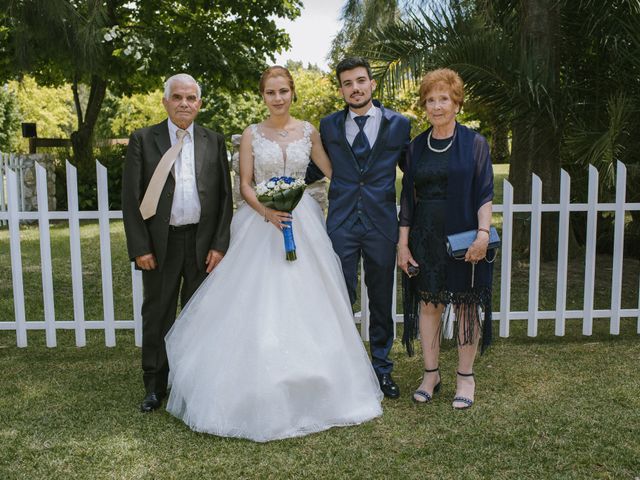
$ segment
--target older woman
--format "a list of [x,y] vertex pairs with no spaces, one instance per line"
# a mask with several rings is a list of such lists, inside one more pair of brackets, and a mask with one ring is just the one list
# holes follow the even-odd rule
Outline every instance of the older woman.
[[[493,175],[488,144],[484,137],[456,122],[456,116],[464,102],[464,86],[459,74],[449,69],[439,69],[426,73],[420,85],[420,101],[425,108],[431,127],[413,140],[408,150],[401,200],[398,264],[406,275],[403,282],[405,293],[405,329],[403,341],[411,355],[418,322],[424,363],[423,381],[413,395],[414,402],[427,403],[440,388],[439,354],[442,325],[452,320],[451,313],[455,313],[458,360],[454,409],[470,408],[474,401],[475,385],[473,366],[482,329],[483,348],[490,344],[492,265],[484,260],[487,252],[492,211]],[[446,235],[476,229],[477,234],[463,261],[449,258],[446,251]],[[481,316],[484,311],[484,330]]]

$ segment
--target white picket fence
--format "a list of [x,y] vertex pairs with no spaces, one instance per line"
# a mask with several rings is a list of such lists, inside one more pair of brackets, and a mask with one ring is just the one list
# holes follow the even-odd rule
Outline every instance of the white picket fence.
[[[23,187],[24,182],[22,165],[18,157],[12,154],[0,152],[0,212],[7,212],[8,208],[8,202],[7,187],[5,177],[5,173],[8,169],[12,169],[17,174],[18,182],[18,197],[20,209],[24,210],[25,201]],[[7,220],[0,218],[0,226],[7,226]]]
[[[588,203],[570,203],[570,178],[566,171],[561,172],[560,204],[542,203],[542,181],[534,174],[532,180],[532,199],[530,204],[513,204],[513,186],[504,180],[503,205],[494,205],[494,213],[501,213],[503,217],[501,260],[501,283],[494,293],[500,295],[500,310],[493,313],[493,320],[499,320],[499,335],[509,337],[511,320],[526,320],[528,336],[537,336],[538,321],[544,319],[555,320],[555,335],[564,336],[566,319],[582,319],[583,335],[591,335],[595,318],[609,319],[610,334],[619,335],[621,317],[637,318],[637,331],[640,335],[640,284],[623,286],[638,291],[638,308],[621,309],[624,230],[626,212],[640,210],[640,203],[626,203],[626,168],[620,161],[617,166],[616,197],[615,203],[598,203],[598,173],[595,167],[589,166]],[[19,196],[19,172],[6,167],[6,209],[0,211],[0,222],[8,222],[9,230],[15,321],[0,319],[0,330],[15,331],[17,347],[27,347],[27,330],[45,330],[47,347],[57,346],[57,330],[75,330],[76,346],[86,346],[86,330],[93,329],[104,330],[105,345],[109,347],[116,345],[115,329],[134,329],[135,345],[141,345],[142,332],[141,321],[142,289],[141,273],[131,268],[132,307],[132,320],[115,320],[111,257],[110,220],[122,219],[122,212],[108,210],[107,169],[97,162],[98,211],[80,211],[78,207],[77,174],[75,167],[66,162],[68,211],[48,211],[46,172],[42,166],[36,165],[38,212],[23,212]],[[80,236],[80,220],[99,220],[103,320],[89,320],[85,318]],[[25,315],[25,300],[19,226],[22,220],[39,221],[42,286],[44,301],[44,320],[27,319]],[[50,227],[50,220],[68,220],[69,229],[74,319],[70,320],[56,318],[54,300]],[[511,311],[511,290],[513,215],[519,212],[530,212],[531,222],[528,309],[524,311]],[[569,225],[569,212],[587,212],[587,233],[585,257],[584,298],[582,310],[566,310]],[[555,311],[539,311],[540,286],[540,246],[542,212],[559,212],[559,230],[556,299]],[[597,212],[615,212],[614,245],[610,309],[594,309]],[[363,302],[363,309],[355,315],[356,322],[360,323],[362,338],[368,340],[369,313],[367,302]],[[395,314],[395,324],[403,322],[403,314]],[[366,289],[362,281],[362,298],[367,298]],[[394,312],[397,303],[394,288]]]

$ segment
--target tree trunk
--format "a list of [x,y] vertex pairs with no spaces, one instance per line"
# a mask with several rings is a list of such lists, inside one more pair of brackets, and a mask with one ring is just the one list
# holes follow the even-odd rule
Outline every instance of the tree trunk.
[[[559,193],[560,163],[559,153],[561,136],[559,122],[553,115],[553,102],[558,99],[559,67],[556,52],[557,13],[558,9],[554,0],[522,0],[521,50],[523,71],[528,72],[529,79],[536,89],[536,97],[530,93],[529,107],[516,112],[513,128],[513,138],[509,180],[514,187],[514,199],[516,203],[531,203],[531,173],[536,174],[542,181],[543,201],[547,203],[558,203]],[[543,260],[553,260],[557,254],[558,214],[545,213],[543,217],[541,241],[541,255]],[[529,245],[529,228],[515,228],[514,233],[514,249],[521,252],[527,250]],[[519,220],[530,223],[530,214]]]
[[509,163],[509,150],[508,139],[509,127],[507,122],[501,121],[497,121],[491,125],[491,155],[492,163],[496,164]]
[[98,116],[106,93],[107,81],[93,74],[91,81],[91,86],[89,98],[84,116],[80,110],[81,106],[77,98],[77,86],[74,86],[74,97],[76,100],[76,105],[78,121],[78,129],[71,134],[71,138],[74,162],[78,168],[92,167],[93,155],[93,135]]

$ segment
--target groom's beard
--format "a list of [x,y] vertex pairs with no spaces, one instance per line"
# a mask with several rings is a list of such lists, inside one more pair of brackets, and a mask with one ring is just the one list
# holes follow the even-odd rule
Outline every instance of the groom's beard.
[[350,108],[355,109],[361,108],[368,104],[372,99],[372,95],[370,95],[358,103],[353,103],[352,101],[345,99],[345,100],[347,104]]

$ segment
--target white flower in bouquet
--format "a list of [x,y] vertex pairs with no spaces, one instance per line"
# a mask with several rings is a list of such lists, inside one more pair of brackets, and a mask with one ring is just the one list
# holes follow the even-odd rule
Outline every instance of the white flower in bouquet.
[[259,196],[263,195],[267,193],[268,193],[268,189],[263,181],[257,185],[256,186],[256,194]]

